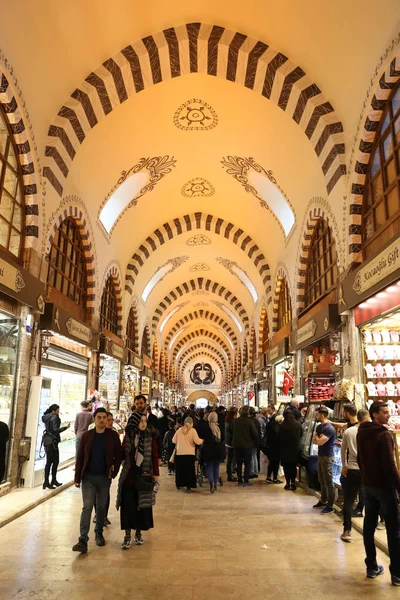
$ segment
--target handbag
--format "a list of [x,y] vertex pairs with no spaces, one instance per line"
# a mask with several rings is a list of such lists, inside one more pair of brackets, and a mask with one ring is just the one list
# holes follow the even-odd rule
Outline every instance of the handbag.
[[176,449],[174,449],[169,459],[169,462],[173,464],[175,463]]
[[145,473],[143,474],[139,474],[136,480],[134,481],[133,486],[134,489],[139,492],[148,492],[153,490],[154,484],[154,479],[153,475]]

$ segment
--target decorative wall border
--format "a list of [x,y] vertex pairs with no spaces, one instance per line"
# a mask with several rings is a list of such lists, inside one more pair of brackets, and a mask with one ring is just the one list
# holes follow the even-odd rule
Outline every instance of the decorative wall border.
[[184,295],[194,292],[203,291],[214,294],[226,300],[234,309],[242,322],[244,330],[248,332],[249,324],[249,318],[246,311],[240,301],[232,293],[223,286],[210,280],[200,277],[183,283],[170,292],[159,304],[155,310],[152,319],[152,332],[155,333],[157,327],[160,319],[163,314],[168,308],[174,302]]
[[132,295],[138,273],[150,256],[170,240],[181,235],[198,230],[207,231],[222,236],[226,239],[231,241],[245,252],[259,272],[267,298],[271,301],[271,277],[269,265],[264,255],[249,234],[239,227],[228,221],[206,213],[197,212],[172,219],[155,230],[139,247],[133,255],[127,266],[125,281],[125,290]]
[[346,172],[343,127],[331,104],[326,100],[317,84],[308,77],[302,68],[263,42],[252,39],[242,33],[231,31],[220,26],[197,23],[190,23],[168,29],[135,42],[108,59],[82,82],[59,110],[49,129],[46,150],[46,162],[43,173],[57,192],[61,196],[72,163],[81,145],[96,124],[129,98],[151,86],[170,79],[192,73],[202,73],[223,78],[252,90],[273,102],[290,116],[299,126],[310,141],[321,165],[329,194],[338,181]]
[[87,311],[88,315],[93,315],[95,311],[96,301],[96,286],[98,285],[96,279],[96,259],[94,238],[89,218],[83,203],[77,196],[67,196],[62,202],[58,208],[51,216],[44,234],[43,242],[45,258],[48,260],[53,239],[56,232],[64,220],[68,218],[73,218],[79,229],[83,245],[86,262],[87,286]]

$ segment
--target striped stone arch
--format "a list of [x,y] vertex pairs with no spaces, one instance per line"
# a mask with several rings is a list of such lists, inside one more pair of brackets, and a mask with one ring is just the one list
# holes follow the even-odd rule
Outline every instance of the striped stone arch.
[[104,288],[107,282],[109,277],[112,277],[114,283],[116,295],[117,302],[118,320],[118,335],[122,335],[122,323],[123,319],[122,302],[121,276],[119,267],[113,260],[107,267],[104,275],[101,289],[101,293],[99,296],[98,309],[100,314],[101,299],[102,297]]
[[[340,267],[339,256],[339,250],[336,245],[338,240],[333,227],[330,215],[321,208],[314,207],[309,212],[303,233],[303,238],[301,242],[301,246],[299,260],[297,276],[297,294],[296,298],[297,306],[297,312],[300,312],[304,307],[304,303],[306,276],[306,270],[310,246],[313,234],[316,226],[320,219],[324,219],[330,227],[332,236],[335,242],[337,256],[338,258],[338,267]],[[292,305],[292,312],[294,308]]]
[[197,23],[190,23],[167,29],[136,41],[108,59],[85,79],[60,108],[48,131],[44,174],[57,192],[61,196],[72,163],[81,145],[98,122],[132,96],[157,83],[192,73],[201,73],[222,78],[250,89],[270,100],[289,115],[300,127],[310,141],[321,165],[329,194],[337,182],[346,173],[343,127],[331,104],[324,96],[316,83],[309,78],[302,68],[263,42],[252,39],[242,33],[231,31],[220,26]]
[[187,294],[195,292],[212,293],[226,300],[235,310],[243,324],[245,330],[248,331],[249,327],[249,319],[246,311],[240,301],[228,290],[223,286],[210,280],[200,277],[183,283],[170,292],[159,304],[155,310],[152,320],[152,332],[155,333],[160,319],[164,312],[179,298]]
[[253,324],[252,323],[251,330],[249,339],[250,357],[251,364],[256,357],[257,355],[257,343],[255,329]]
[[352,179],[350,202],[349,247],[349,257],[351,262],[355,261],[362,248],[362,206],[366,177],[368,170],[370,159],[381,117],[386,107],[388,99],[400,78],[400,54],[398,54],[390,63],[386,69],[381,75],[370,104],[365,121],[360,141]]
[[72,218],[75,222],[79,230],[83,246],[84,253],[86,261],[87,287],[87,314],[90,315],[94,314],[96,301],[96,274],[94,240],[92,231],[89,219],[82,206],[71,203],[70,205],[67,197],[66,202],[56,213],[51,223],[48,227],[45,251],[46,260],[49,261],[51,246],[55,234],[63,222],[68,218]]
[[240,349],[239,349],[235,357],[235,375],[239,374],[241,372],[242,366],[242,353]]
[[153,362],[152,368],[157,371],[159,371],[159,351],[157,339],[154,339],[152,349],[152,364]]
[[269,334],[270,332],[267,309],[265,305],[261,307],[261,310],[259,323],[258,336],[258,353],[261,354],[263,353],[263,345],[264,333],[266,326]]
[[7,119],[11,131],[13,136],[21,167],[24,190],[25,206],[25,248],[36,247],[39,233],[38,181],[26,123],[24,119],[19,100],[17,99],[7,76],[3,71],[0,64],[0,102]]
[[225,379],[227,374],[226,368],[220,360],[215,355],[210,352],[204,351],[205,352],[198,351],[193,354],[186,357],[182,363],[178,367],[178,371],[182,376],[187,364],[198,357],[206,357],[212,360],[217,364],[221,371],[223,375],[223,379]]
[[271,278],[270,269],[264,255],[258,246],[250,236],[240,228],[225,220],[206,213],[198,212],[179,217],[165,223],[145,239],[133,255],[127,266],[125,281],[125,290],[132,295],[137,275],[141,268],[153,253],[170,240],[180,235],[198,230],[207,231],[221,236],[231,241],[243,250],[254,264],[260,274],[267,297],[271,302]]
[[279,267],[277,272],[275,289],[273,301],[273,307],[272,330],[275,333],[278,329],[278,306],[279,294],[282,286],[285,281],[288,288],[288,293],[291,300],[292,310],[293,312],[293,301],[290,287],[286,269],[282,267]]
[[161,348],[160,353],[160,370],[161,374],[165,375],[165,360],[166,356],[165,352],[163,348]]
[[245,368],[248,364],[249,360],[248,347],[248,345],[246,338],[244,341],[242,357],[243,357],[242,364],[242,368]]
[[226,364],[226,359],[222,352],[212,344],[210,343],[193,343],[181,355],[178,360],[178,366],[184,358],[194,351],[198,350],[202,351],[207,350],[212,352],[222,360],[223,364]]
[[127,336],[127,326],[129,314],[130,314],[132,310],[132,315],[134,326],[134,330],[135,334],[134,341],[134,351],[136,354],[140,354],[139,343],[139,313],[138,306],[136,298],[133,298],[128,309],[125,325],[124,331]]
[[179,320],[170,330],[165,340],[165,345],[168,346],[170,342],[173,337],[182,327],[186,325],[192,321],[199,319],[207,319],[223,328],[234,344],[237,345],[238,341],[236,336],[232,328],[228,325],[226,321],[214,313],[207,310],[200,309],[189,314]]
[[[143,329],[141,337],[140,346],[140,355],[146,354],[147,356],[151,356],[150,335],[150,329],[148,324],[146,323]],[[143,351],[143,345],[145,345],[144,353]]]
[[223,348],[227,355],[227,356],[231,356],[231,350],[222,338],[217,335],[202,328],[195,331],[189,333],[182,338],[174,347],[172,356],[174,360],[180,348],[185,345],[188,341],[202,337],[208,338],[216,342]]

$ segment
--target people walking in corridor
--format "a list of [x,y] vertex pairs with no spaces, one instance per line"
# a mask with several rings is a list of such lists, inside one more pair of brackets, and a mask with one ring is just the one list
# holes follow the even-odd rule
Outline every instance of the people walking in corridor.
[[256,446],[252,448],[252,452],[250,472],[250,479],[258,478],[258,474],[260,466],[259,463],[259,458],[261,442],[261,425],[256,416],[256,411],[254,407],[250,407],[249,412],[250,419],[253,421],[257,432],[257,437],[258,441]]
[[[257,447],[259,439],[254,422],[249,416],[249,406],[245,405],[240,408],[240,416],[233,423],[233,445],[235,449],[237,467],[238,485],[250,486],[253,484],[249,481],[251,465],[252,449]],[[244,466],[244,476],[243,473],[243,464]]]
[[89,402],[85,400],[80,403],[81,409],[76,415],[75,420],[74,426],[74,430],[76,438],[75,443],[76,452],[75,457],[76,458],[78,453],[80,441],[84,433],[88,430],[89,426],[93,423],[93,416],[91,410],[92,402],[89,409]]
[[233,444],[233,436],[234,422],[238,415],[238,411],[236,407],[230,407],[226,415],[225,422],[225,444],[227,451],[227,458],[226,462],[227,478],[228,482],[236,482],[237,478],[233,475],[236,473],[236,461],[235,450]]
[[224,444],[221,438],[221,432],[218,423],[218,416],[216,412],[211,412],[209,415],[207,428],[204,432],[204,444],[202,448],[202,460],[204,461],[211,494],[218,490],[217,489],[219,478],[220,463],[224,460],[225,456]]
[[284,472],[286,481],[285,490],[296,491],[296,479],[297,465],[300,453],[300,442],[303,431],[300,423],[297,419],[292,409],[288,408],[284,414],[284,419],[280,427],[279,435],[280,457]]
[[76,461],[75,476],[75,486],[82,489],[82,495],[83,505],[80,522],[80,534],[78,543],[73,546],[72,550],[86,554],[88,545],[91,516],[96,501],[96,515],[95,538],[97,546],[104,546],[106,542],[103,535],[103,531],[107,501],[110,487],[110,479],[115,478],[118,473],[122,458],[122,451],[118,435],[110,429],[106,429],[107,417],[107,411],[103,408],[97,408],[94,414],[95,427],[83,434]]
[[175,445],[172,440],[175,434],[175,430],[176,426],[174,421],[169,421],[169,430],[165,433],[163,441],[163,450],[165,454],[167,462],[168,470],[168,475],[173,475],[175,468],[175,459],[171,463],[171,459],[175,449]]
[[0,485],[3,481],[5,476],[6,464],[5,466],[6,460],[6,452],[7,442],[9,441],[10,433],[8,425],[2,421],[0,421]]
[[367,577],[374,578],[383,573],[385,569],[377,563],[374,535],[378,522],[379,514],[383,517],[386,527],[392,585],[400,586],[400,527],[399,504],[400,478],[394,458],[393,438],[387,428],[390,417],[390,413],[387,403],[381,402],[373,402],[369,409],[371,422],[365,421],[359,425],[357,438],[358,450],[357,458],[361,473],[361,479],[364,493],[365,513],[363,535],[366,556],[365,560]]
[[196,445],[201,445],[204,440],[200,438],[193,426],[193,421],[191,417],[187,417],[184,422],[184,426],[177,430],[172,441],[176,445],[175,466],[175,481],[177,489],[186,488],[186,493],[190,493],[192,488],[196,488],[195,459]]
[[123,451],[124,463],[118,483],[117,507],[120,511],[121,530],[126,532],[121,546],[123,550],[131,547],[131,531],[135,529],[135,545],[143,545],[142,531],[147,531],[154,527],[152,507],[155,503],[155,480],[159,475],[158,446],[154,429],[150,430],[146,416],[135,411],[128,420],[123,443]]
[[281,484],[282,482],[278,477],[280,462],[280,443],[279,439],[280,431],[280,424],[283,420],[283,416],[277,414],[274,408],[266,428],[266,454],[269,461],[266,481],[270,484]]
[[[61,420],[59,416],[59,405],[53,404],[47,409],[42,417],[42,421],[45,425],[45,432],[43,438],[43,444],[46,454],[46,462],[44,472],[44,478],[43,489],[55,489],[53,488],[63,485],[57,481],[57,471],[59,463],[59,444],[61,440],[60,434],[70,427],[69,423],[65,426],[61,428]],[[49,480],[51,470],[52,479],[51,482]]]
[[321,508],[321,515],[327,515],[334,511],[333,506],[335,498],[335,489],[333,479],[334,446],[336,438],[336,433],[334,428],[328,420],[328,416],[329,412],[327,406],[319,406],[315,412],[316,416],[316,421],[319,423],[313,436],[313,443],[318,446],[318,464],[317,462],[318,477],[321,488],[321,499],[315,504],[313,508]]

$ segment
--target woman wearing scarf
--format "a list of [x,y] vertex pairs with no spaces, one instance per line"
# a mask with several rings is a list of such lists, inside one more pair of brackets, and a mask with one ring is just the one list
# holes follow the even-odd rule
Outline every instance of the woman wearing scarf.
[[157,440],[147,424],[146,416],[134,411],[129,418],[123,443],[124,461],[119,480],[116,508],[120,510],[121,530],[125,530],[125,536],[121,548],[128,549],[131,545],[131,529],[136,530],[135,537],[135,545],[143,545],[142,531],[146,531],[154,527],[153,520],[153,512],[152,508],[155,503],[155,492],[153,486],[150,491],[140,491],[136,489],[139,476],[148,474],[158,478],[159,473]]
[[196,488],[195,461],[195,454],[196,444],[200,445],[204,442],[199,437],[196,431],[193,427],[193,418],[187,417],[184,422],[184,426],[177,430],[172,441],[176,446],[175,464],[176,472],[176,485],[177,489],[186,487],[185,493],[191,493],[191,488]]
[[221,434],[218,422],[218,416],[216,412],[211,412],[208,417],[208,421],[207,432],[205,429],[204,438],[204,445],[202,451],[202,458],[205,464],[206,472],[210,487],[210,493],[216,493],[219,475],[220,462],[224,460],[225,456],[224,446],[221,440]]

